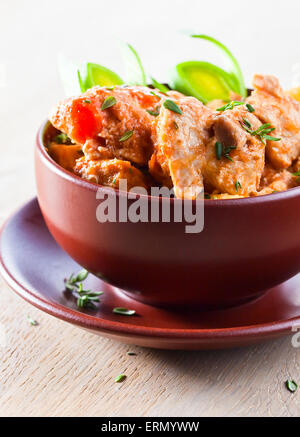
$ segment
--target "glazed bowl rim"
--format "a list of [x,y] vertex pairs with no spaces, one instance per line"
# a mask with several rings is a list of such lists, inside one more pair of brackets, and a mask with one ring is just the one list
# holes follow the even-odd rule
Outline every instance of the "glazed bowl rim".
[[[84,188],[95,192],[100,189],[108,193],[114,192],[118,197],[123,196],[128,198],[129,192],[117,190],[118,189],[97,184],[93,182],[85,180],[78,176],[66,170],[54,161],[48,153],[47,153],[43,138],[46,131],[52,123],[47,118],[39,128],[36,138],[36,146],[39,153],[46,164],[46,165],[60,177],[71,182],[81,186]],[[192,203],[204,201],[205,208],[234,207],[238,207],[263,204],[268,203],[273,203],[277,201],[290,199],[300,196],[300,186],[283,191],[254,197],[230,199],[219,199],[213,200],[209,199],[199,200],[191,200]],[[172,203],[181,202],[181,199],[160,197],[130,192],[130,199],[143,197],[149,200],[170,201]]]

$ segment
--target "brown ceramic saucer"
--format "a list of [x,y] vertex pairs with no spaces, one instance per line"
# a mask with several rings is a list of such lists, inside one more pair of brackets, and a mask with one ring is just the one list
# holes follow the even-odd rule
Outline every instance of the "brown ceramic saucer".
[[[200,349],[225,348],[246,345],[292,333],[292,327],[300,327],[300,274],[281,285],[271,289],[258,299],[240,306],[223,310],[205,311],[170,310],[146,305],[130,299],[116,289],[90,274],[86,281],[86,285],[96,291],[103,290],[105,293],[97,310],[77,311],[75,299],[64,292],[63,279],[81,268],[58,245],[50,234],[45,224],[36,199],[28,203],[12,216],[2,229],[0,244],[1,264],[1,273],[11,288],[27,301],[45,312],[98,334],[136,345],[167,349]],[[136,315],[130,317],[113,314],[112,309],[117,305],[136,310]]]

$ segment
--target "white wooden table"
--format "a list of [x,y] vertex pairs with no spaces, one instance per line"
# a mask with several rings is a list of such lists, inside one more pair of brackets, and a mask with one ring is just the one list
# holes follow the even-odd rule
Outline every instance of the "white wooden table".
[[[290,377],[300,381],[299,349],[292,348],[290,337],[247,348],[223,351],[185,352],[161,351],[132,347],[95,336],[38,311],[12,293],[1,279],[0,284],[0,356],[0,416],[9,416],[132,416],[219,416],[300,416],[300,390],[294,394],[288,393],[283,382]],[[151,52],[151,34],[160,33],[163,45],[167,42],[166,27],[198,27],[198,31],[212,33],[232,44],[247,72],[256,72],[255,63],[262,62],[262,71],[276,69],[288,81],[293,63],[286,52],[300,56],[298,42],[298,23],[299,11],[292,11],[295,1],[286,1],[287,9],[276,9],[276,1],[259,3],[259,15],[256,5],[253,9],[258,35],[251,41],[252,53],[257,53],[256,57],[250,58],[245,49],[251,40],[251,33],[244,20],[236,19],[242,12],[242,2],[235,2],[235,8],[218,6],[220,13],[213,12],[214,20],[203,20],[203,3],[192,0],[185,2],[174,0],[170,9],[170,2],[152,2],[149,14],[150,3],[140,1],[116,2],[114,16],[109,16],[107,2],[87,0],[83,2],[62,0],[24,2],[3,0],[0,5],[0,117],[1,133],[0,188],[0,225],[13,210],[35,195],[32,152],[37,127],[46,116],[49,109],[63,95],[58,80],[56,68],[57,51],[61,48],[71,56],[76,57],[78,50],[91,60],[103,59],[111,67],[119,64],[106,47],[111,24],[116,29],[133,33],[138,29],[145,39],[136,38],[136,45],[146,47],[148,55],[145,63],[156,69],[160,66],[164,67],[164,59]],[[281,25],[290,41],[290,52],[280,45],[281,32],[264,32],[264,46],[280,52],[281,62],[271,62],[272,57],[261,52],[260,37],[271,3],[273,13],[270,25],[273,29],[281,16],[285,18]],[[120,373],[126,373],[128,379],[122,384],[114,384],[114,378]],[[209,17],[216,7],[215,2],[209,2],[206,13]],[[26,318],[28,314],[39,322],[38,326],[31,326]],[[128,350],[134,350],[138,356],[126,356]],[[222,25],[224,19],[235,26]],[[186,21],[182,21],[182,14],[186,14]],[[199,19],[203,26],[199,30]]]

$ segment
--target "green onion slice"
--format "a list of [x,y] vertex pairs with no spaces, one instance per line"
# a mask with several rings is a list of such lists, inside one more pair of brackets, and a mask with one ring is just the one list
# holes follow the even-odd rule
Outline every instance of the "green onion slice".
[[135,49],[129,44],[125,44],[121,47],[123,47],[123,51],[125,63],[126,71],[126,83],[132,85],[140,85],[147,86],[146,79],[146,74],[139,56]]
[[111,87],[116,85],[120,85],[124,84],[123,80],[115,73],[107,68],[98,64],[92,63],[85,63],[77,72],[80,86],[82,93],[93,87],[98,85],[99,86]]
[[151,78],[151,81],[153,86],[161,92],[165,94],[170,91],[170,89],[164,85],[155,80],[152,76]]
[[230,75],[232,80],[233,90],[245,98],[247,96],[247,92],[244,81],[243,75],[240,67],[236,59],[228,48],[219,41],[207,35],[203,34],[194,34],[190,36],[193,38],[198,38],[209,41],[218,47],[229,62],[231,67]]
[[229,73],[211,63],[199,61],[188,61],[176,65],[171,74],[171,78],[170,83],[172,88],[186,95],[194,96],[205,104],[214,99],[229,100],[231,85],[231,78]]

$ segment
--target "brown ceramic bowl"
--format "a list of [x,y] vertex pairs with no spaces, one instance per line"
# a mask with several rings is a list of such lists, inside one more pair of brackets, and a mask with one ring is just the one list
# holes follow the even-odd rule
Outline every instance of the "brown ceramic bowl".
[[[283,192],[254,198],[210,201],[205,199],[204,218],[204,229],[201,233],[185,234],[186,223],[171,222],[145,223],[98,222],[96,218],[96,210],[101,201],[95,197],[99,186],[81,179],[58,166],[47,153],[43,144],[52,127],[47,121],[42,126],[38,134],[35,152],[38,200],[48,228],[61,247],[77,262],[88,270],[142,302],[157,305],[228,306],[237,304],[258,296],[268,289],[292,277],[300,271],[300,224],[299,220],[300,198],[300,187]],[[128,199],[128,193],[116,191],[116,197],[128,201],[129,207],[135,199]],[[111,192],[111,188],[99,187],[102,193]],[[151,196],[142,196],[144,202],[150,203]],[[171,199],[171,211],[176,204],[177,199]],[[160,205],[165,199],[151,198]]]

